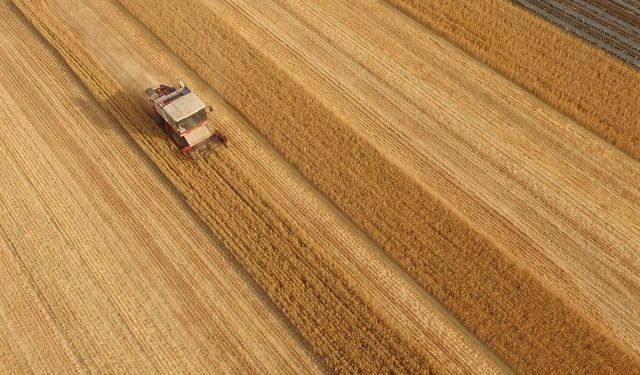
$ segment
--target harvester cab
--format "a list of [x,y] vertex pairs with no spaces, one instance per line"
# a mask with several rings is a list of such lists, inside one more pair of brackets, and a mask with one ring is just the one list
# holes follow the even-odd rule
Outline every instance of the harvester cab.
[[226,145],[227,141],[225,135],[210,127],[207,117],[207,110],[211,113],[211,107],[207,108],[197,95],[181,82],[177,88],[161,84],[155,88],[148,88],[146,92],[156,114],[156,121],[162,128],[166,135],[170,137],[180,150],[184,156],[191,160],[220,145]]

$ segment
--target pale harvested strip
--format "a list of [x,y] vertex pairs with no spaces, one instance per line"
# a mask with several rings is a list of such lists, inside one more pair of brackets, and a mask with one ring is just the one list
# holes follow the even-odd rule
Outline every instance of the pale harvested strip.
[[[5,239],[6,235],[0,224],[0,286],[0,354],[0,373],[7,374],[13,374],[33,372],[38,373],[72,373],[83,370],[82,364],[67,343],[67,339],[47,313],[47,301],[42,299],[33,288],[33,282],[24,271],[24,266],[14,254],[18,249]],[[14,176],[12,167],[3,168],[3,178],[7,181]],[[4,151],[0,146],[0,153],[4,157]],[[4,193],[4,188],[0,192]]]
[[[222,230],[222,238],[265,288],[303,333],[337,371],[372,371],[385,369],[398,371],[427,372],[429,363],[448,372],[469,372],[471,368],[483,373],[500,371],[491,356],[483,353],[475,342],[427,297],[416,291],[406,278],[385,264],[375,248],[363,247],[362,238],[354,244],[348,222],[331,219],[335,215],[325,203],[318,205],[316,193],[310,194],[306,185],[299,186],[296,176],[273,160],[273,155],[264,153],[264,146],[247,132],[239,132],[243,124],[225,122],[233,119],[216,103],[216,112],[220,114],[231,139],[238,137],[239,143],[229,148],[231,155],[221,153],[208,163],[188,164],[181,157],[170,152],[172,146],[159,133],[116,82],[109,78],[78,44],[74,44],[54,18],[47,16],[47,24],[42,24],[35,9],[22,2],[23,8],[54,44],[105,107],[113,114],[189,199],[195,208],[211,226]],[[307,231],[327,224],[331,220],[323,237],[311,238]],[[192,191],[185,183],[194,184],[200,181],[208,185],[206,191]],[[281,195],[292,188],[298,192],[294,196]],[[191,77],[192,73],[181,71],[178,75]],[[268,178],[254,178],[259,171]],[[208,101],[214,99],[210,94],[205,96]]]
[[637,32],[638,26],[633,24],[633,20],[627,20],[609,12],[606,8],[590,4],[585,1],[559,0],[514,0],[514,2],[537,15],[583,39],[596,47],[604,50],[623,61],[635,67],[640,69],[640,36]]
[[507,0],[489,0],[457,2],[445,0],[386,0],[396,7],[454,43],[476,58],[523,87],[601,137],[637,159],[640,159],[640,91],[640,71],[612,57],[605,52],[593,47]]
[[[0,373],[6,374],[27,373],[30,369],[29,365],[24,356],[20,354],[19,344],[9,339],[13,334],[9,329],[8,324],[4,323],[0,327]],[[59,369],[59,364],[53,364],[51,368]],[[70,373],[73,369],[69,368],[65,371]]]
[[[89,208],[86,202],[84,208],[78,200],[83,195],[79,189],[67,190],[70,177],[34,128],[35,124],[46,124],[47,118],[27,118],[18,104],[8,93],[12,90],[3,89],[2,119],[11,119],[11,124],[21,124],[21,130],[10,139],[2,138],[2,148],[6,174],[12,183],[3,183],[1,211],[5,236],[12,241],[12,246],[19,249],[15,253],[33,275],[36,293],[48,296],[49,313],[73,343],[83,353],[82,361],[94,368],[147,371],[153,370],[152,364],[145,353],[120,317],[119,309],[113,309],[113,303],[105,292],[94,284],[96,270],[84,264],[86,253],[91,254],[94,249],[103,252],[111,251],[110,246],[97,246],[89,239],[94,236],[100,239],[92,219],[84,211]],[[3,66],[11,66],[6,64],[6,55],[3,54]],[[36,159],[31,155],[43,155]]]
[[[577,285],[588,289],[577,304],[590,303],[608,310],[613,301],[612,323],[624,328],[615,334],[637,344],[637,334],[628,330],[629,320],[618,318],[635,311],[619,307],[629,300],[599,294],[590,284],[616,292],[634,273],[617,275],[618,267],[634,254],[629,250],[638,236],[636,219],[632,216],[637,187],[609,169],[624,170],[633,181],[638,179],[637,165],[512,85],[436,38],[379,5],[346,6],[352,20],[390,19],[391,29],[380,30],[380,20],[366,30],[372,39],[349,44],[354,58],[363,57],[357,65],[275,5],[239,2],[191,3],[186,8],[199,26],[187,40],[176,40],[170,30],[154,20],[171,20],[178,12],[176,8],[127,3],[132,10],[187,61],[216,86],[291,160],[429,288],[495,349],[521,370],[535,372],[612,371],[621,364],[637,372],[637,360],[624,348],[611,341],[610,333],[583,319],[581,313],[601,314],[597,311],[574,311],[573,298],[562,300],[525,271],[501,256],[497,248],[457,219],[440,199],[448,200],[456,211],[471,207],[470,221],[489,226],[489,233],[500,229],[507,252],[563,288],[560,292],[571,296]],[[580,220],[601,199],[609,206],[624,197],[625,205],[612,207],[624,214],[613,229],[606,229],[608,245]],[[374,45],[370,40],[403,34],[405,26],[415,30],[387,46],[417,43],[397,54],[376,58],[379,50],[361,56]],[[416,83],[429,78],[432,82],[405,89],[403,64],[394,63],[418,46],[426,59],[407,81]],[[602,285],[596,269],[581,269],[593,263],[591,254],[580,251],[582,242],[590,243],[591,251],[607,260],[607,270],[622,278],[621,283]],[[600,188],[575,182],[599,176],[612,185]],[[577,208],[578,223],[558,209],[567,205]],[[387,156],[411,173],[421,186],[388,163]],[[385,62],[393,65],[385,79],[371,75],[369,69],[384,72]],[[605,254],[621,241],[624,246],[614,259]],[[519,168],[538,176],[543,185],[534,184]],[[333,36],[344,36],[350,29],[327,28]],[[519,189],[534,199],[530,206],[517,207],[526,202]],[[515,170],[511,156],[513,152],[524,164]],[[341,115],[338,119],[317,102],[322,102]],[[564,167],[556,161],[559,153],[571,163]],[[424,126],[432,127],[437,137],[424,135]],[[537,155],[550,161],[538,169]],[[571,260],[562,251],[562,243],[569,245]],[[414,95],[423,96],[419,106],[410,100]],[[435,200],[424,191],[424,186],[437,193]],[[545,225],[544,229],[526,222],[533,219]],[[577,232],[576,238],[565,236],[565,229]],[[377,155],[371,144],[383,150],[386,156]],[[546,228],[553,229],[557,235],[545,237]],[[572,197],[574,190],[585,197],[584,201]],[[551,121],[550,128],[530,126]],[[353,128],[370,140],[364,144]],[[495,188],[482,188],[484,182],[490,182]],[[550,176],[560,177],[560,188]],[[554,220],[566,227],[554,229]],[[478,188],[489,197],[475,195]],[[291,77],[306,85],[297,87]],[[255,48],[245,54],[246,44]],[[528,237],[533,230],[542,236]],[[583,175],[585,164],[591,175]],[[465,83],[458,89],[457,78]],[[545,254],[549,243],[553,252]],[[624,293],[636,291],[632,285]],[[515,123],[520,129],[509,131]],[[452,120],[457,126],[445,126]]]
[[[0,295],[3,333],[12,345],[5,364],[13,357],[21,358],[19,371],[68,373],[75,369],[96,372],[258,372],[263,373],[318,372],[318,364],[260,294],[195,219],[167,184],[132,146],[113,119],[105,114],[47,47],[15,10],[2,3],[3,22],[0,28],[5,39],[0,47],[0,62],[5,69],[0,79],[0,98],[4,128],[20,129],[0,135],[0,151],[3,162],[3,180],[0,186],[0,234],[2,239],[3,289]],[[65,365],[65,353],[72,353],[70,364]]]

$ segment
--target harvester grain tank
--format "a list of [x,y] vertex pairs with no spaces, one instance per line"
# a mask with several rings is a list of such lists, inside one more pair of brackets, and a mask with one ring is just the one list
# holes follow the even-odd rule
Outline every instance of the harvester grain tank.
[[206,107],[202,100],[186,86],[181,81],[178,88],[162,84],[154,88],[148,88],[146,92],[155,112],[156,121],[162,128],[166,135],[170,137],[185,157],[191,160],[218,146],[227,144],[227,139],[223,134],[211,127],[206,114],[212,111],[211,107]]

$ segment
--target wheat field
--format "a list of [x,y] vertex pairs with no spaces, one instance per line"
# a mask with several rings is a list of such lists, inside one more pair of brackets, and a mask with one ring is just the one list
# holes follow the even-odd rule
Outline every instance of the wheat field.
[[[0,232],[5,288],[0,296],[0,358],[6,372],[266,373],[638,373],[640,369],[640,164],[620,142],[589,132],[600,119],[575,116],[562,105],[597,99],[574,96],[560,104],[511,77],[503,75],[436,32],[413,20],[417,7],[403,13],[387,2],[350,1],[236,0],[132,1],[17,0],[2,2],[2,29],[0,95],[5,126],[21,130],[0,137],[4,166]],[[230,146],[193,163],[186,161],[150,119],[144,97],[145,87],[184,80],[214,109],[211,121],[228,136]],[[637,105],[631,103],[617,123],[622,130],[633,126]],[[638,76],[595,50],[584,49],[634,80]]]

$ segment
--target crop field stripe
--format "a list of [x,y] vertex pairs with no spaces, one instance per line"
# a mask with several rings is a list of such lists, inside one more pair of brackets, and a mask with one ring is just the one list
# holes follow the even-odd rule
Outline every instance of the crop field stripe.
[[[255,193],[252,181],[223,156],[217,165],[193,165],[172,154],[168,156],[163,152],[168,141],[154,137],[157,131],[149,122],[145,113],[120,89],[118,84],[91,58],[44,5],[26,0],[14,1],[31,22],[56,49],[89,90],[104,107],[125,129],[186,197],[189,203],[211,228],[220,235],[223,242],[256,279],[315,349],[337,371],[379,372],[385,369],[400,372],[443,372],[422,348],[411,345],[376,316],[362,300],[352,286],[345,284],[343,277],[322,258],[323,251],[294,224],[282,221],[282,213]],[[202,189],[202,180],[208,184],[207,189]]]
[[[622,368],[626,373],[639,373],[639,365],[633,357],[527,273],[518,267],[490,242],[472,230],[441,203],[359,137],[345,124],[259,50],[247,42],[209,8],[198,2],[181,3],[181,13],[190,10],[188,15],[199,27],[177,39],[170,26],[178,12],[166,4],[123,0],[124,4],[163,41],[206,80],[223,92],[228,100],[264,134],[266,138],[388,252],[431,293],[453,312],[481,339],[517,370],[532,373],[609,373]],[[215,75],[221,68],[226,75]]]
[[635,158],[640,159],[640,92],[640,71],[620,61],[603,51],[591,46],[524,9],[506,0],[488,0],[473,2],[454,2],[443,0],[386,0],[391,4],[429,28],[442,35],[473,56],[523,87],[604,139]]

